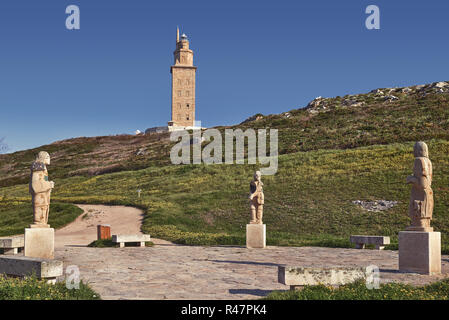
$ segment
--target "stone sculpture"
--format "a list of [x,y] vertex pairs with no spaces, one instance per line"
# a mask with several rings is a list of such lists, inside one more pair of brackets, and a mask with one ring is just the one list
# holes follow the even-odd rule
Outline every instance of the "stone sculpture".
[[432,164],[428,157],[428,148],[425,142],[416,142],[414,146],[414,154],[415,158],[414,162],[413,175],[407,177],[406,182],[412,185],[409,207],[409,215],[411,218],[411,225],[405,230],[410,231],[419,231],[432,232],[433,228],[430,225],[434,205],[433,192],[431,187],[432,179]]
[[31,175],[29,189],[32,199],[34,222],[31,227],[49,228],[48,221],[50,202],[50,195],[51,191],[54,187],[54,181],[48,181],[48,174],[46,166],[50,164],[50,157],[48,153],[42,150],[37,156],[31,167]]
[[263,224],[262,220],[263,214],[264,197],[263,190],[263,184],[261,180],[261,171],[256,171],[254,175],[254,179],[250,182],[250,196],[249,196],[251,207],[251,219],[250,224]]

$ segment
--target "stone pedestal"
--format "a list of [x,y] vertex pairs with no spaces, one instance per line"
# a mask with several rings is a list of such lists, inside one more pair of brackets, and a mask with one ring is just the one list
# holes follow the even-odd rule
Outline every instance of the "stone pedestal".
[[246,227],[246,247],[249,248],[265,248],[266,246],[266,225],[264,224],[247,224]]
[[25,228],[24,245],[24,256],[28,257],[32,257],[44,259],[54,259],[54,228],[41,228],[35,227],[33,228]]
[[399,271],[414,272],[424,274],[441,274],[441,233],[438,232],[401,231],[403,232],[399,232]]

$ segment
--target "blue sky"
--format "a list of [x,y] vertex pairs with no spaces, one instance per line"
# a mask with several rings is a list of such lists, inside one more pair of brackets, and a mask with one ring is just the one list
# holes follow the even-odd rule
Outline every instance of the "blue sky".
[[[194,62],[197,67],[197,118],[206,127],[239,123],[255,113],[278,113],[301,107],[317,96],[327,97],[366,92],[379,87],[403,86],[449,80],[448,52],[449,4],[447,0],[408,1],[404,0],[353,0],[275,1],[231,0],[225,1],[73,0],[1,0],[0,8],[0,137],[5,137],[11,151],[26,149],[73,137],[131,133],[135,130],[164,125],[170,120],[170,67],[172,63],[177,24],[187,34],[195,54]],[[381,30],[365,29],[365,8],[372,3],[380,7],[381,13]],[[79,5],[81,13],[81,30],[67,30],[65,8],[71,4]]]

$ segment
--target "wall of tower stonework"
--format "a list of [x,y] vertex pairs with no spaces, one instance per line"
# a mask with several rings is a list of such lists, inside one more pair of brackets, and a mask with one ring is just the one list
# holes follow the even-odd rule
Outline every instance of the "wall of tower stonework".
[[190,51],[181,50],[183,51],[177,51],[175,54],[175,65],[182,65],[193,66],[193,52],[189,50]]
[[195,69],[191,68],[172,68],[172,121],[175,125],[182,126],[193,126],[195,119]]

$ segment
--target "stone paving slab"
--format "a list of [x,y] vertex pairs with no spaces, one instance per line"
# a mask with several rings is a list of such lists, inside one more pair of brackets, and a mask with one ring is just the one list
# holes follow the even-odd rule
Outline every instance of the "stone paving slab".
[[176,245],[154,239],[155,247],[102,248],[70,247],[56,248],[55,258],[64,261],[64,267],[77,264],[80,269],[81,278],[89,282],[94,289],[105,299],[192,299],[196,300],[211,299],[259,299],[273,290],[288,290],[289,286],[278,283],[278,265],[283,264],[295,266],[360,266],[377,265],[380,269],[381,282],[398,281],[418,285],[422,285],[449,277],[449,256],[442,256],[442,275],[432,276],[398,272],[398,251],[388,251],[309,247],[280,247],[270,246],[265,249],[249,249],[233,246],[186,246]]

